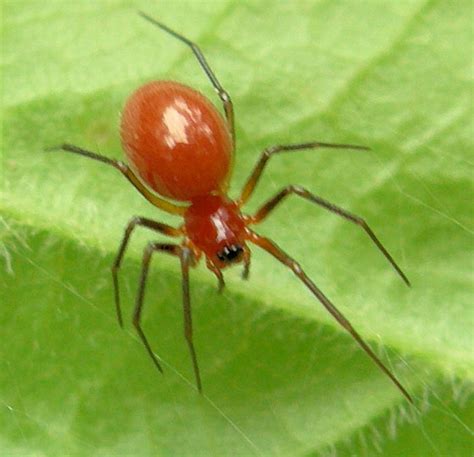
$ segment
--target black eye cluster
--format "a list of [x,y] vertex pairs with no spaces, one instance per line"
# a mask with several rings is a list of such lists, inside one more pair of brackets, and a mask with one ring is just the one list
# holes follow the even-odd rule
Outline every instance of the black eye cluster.
[[234,245],[226,246],[220,251],[217,254],[218,259],[224,262],[233,262],[239,260],[243,252],[243,248],[239,245],[233,244]]

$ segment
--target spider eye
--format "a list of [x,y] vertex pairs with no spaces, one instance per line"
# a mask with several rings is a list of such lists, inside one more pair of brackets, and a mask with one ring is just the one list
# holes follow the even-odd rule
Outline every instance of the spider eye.
[[241,259],[243,252],[243,248],[239,245],[234,244],[229,246],[225,246],[222,250],[217,253],[217,257],[220,261],[228,263],[237,262]]

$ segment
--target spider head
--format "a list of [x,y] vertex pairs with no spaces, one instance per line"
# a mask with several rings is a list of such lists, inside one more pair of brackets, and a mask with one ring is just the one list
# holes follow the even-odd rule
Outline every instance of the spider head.
[[200,249],[213,264],[220,269],[243,261],[246,248],[245,241],[247,237],[247,229],[245,221],[236,203],[221,195],[208,195],[193,200],[185,215],[185,227],[187,235],[196,247]]
[[220,263],[227,265],[234,263],[238,263],[242,261],[244,250],[243,246],[239,244],[229,244],[231,245],[226,245],[221,249],[217,252],[216,256]]

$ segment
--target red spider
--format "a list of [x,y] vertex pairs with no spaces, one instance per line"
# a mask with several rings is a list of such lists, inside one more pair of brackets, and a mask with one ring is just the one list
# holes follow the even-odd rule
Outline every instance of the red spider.
[[[179,244],[150,242],[144,250],[141,275],[133,317],[133,323],[144,345],[158,370],[163,370],[141,327],[141,319],[145,290],[151,257],[156,252],[164,252],[178,257],[181,264],[184,319],[184,333],[190,350],[198,391],[202,391],[201,379],[193,342],[189,284],[189,268],[195,266],[204,253],[207,267],[217,276],[220,291],[224,287],[223,268],[243,262],[243,279],[248,277],[251,253],[247,244],[252,243],[265,250],[291,270],[392,381],[409,401],[413,402],[411,396],[398,380],[374,353],[350,323],[305,273],[299,264],[269,239],[255,233],[250,227],[263,221],[275,207],[290,195],[296,195],[361,226],[408,286],[410,282],[395,261],[378,239],[365,220],[313,194],[300,186],[291,185],[284,188],[264,204],[251,216],[240,211],[252,194],[269,159],[278,153],[320,148],[369,149],[362,146],[316,142],[273,146],[265,149],[237,199],[232,201],[227,194],[232,165],[232,156],[235,149],[234,115],[232,101],[217,79],[197,45],[143,13],[139,13],[144,18],[189,46],[222,101],[225,115],[225,120],[208,99],[194,89],[173,81],[155,81],[145,84],[133,93],[126,103],[121,119],[121,141],[131,167],[124,162],[111,159],[69,144],[64,144],[50,149],[71,152],[108,164],[120,171],[151,204],[168,213],[184,216],[184,224],[177,228],[142,217],[134,217],[127,226],[112,269],[118,323],[123,326],[119,291],[118,274],[129,239],[136,226],[142,226],[168,236],[183,238]],[[168,199],[188,203],[184,205],[172,203]]]

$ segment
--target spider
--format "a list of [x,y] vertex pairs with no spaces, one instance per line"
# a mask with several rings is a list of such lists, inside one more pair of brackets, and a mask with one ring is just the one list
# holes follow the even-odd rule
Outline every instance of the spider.
[[375,354],[346,318],[308,276],[299,264],[271,240],[254,232],[251,228],[266,219],[275,208],[289,196],[297,196],[323,208],[361,227],[408,286],[409,280],[364,219],[296,185],[288,185],[267,201],[252,215],[243,213],[242,208],[252,195],[269,160],[277,154],[311,149],[326,148],[369,150],[364,146],[316,142],[272,146],[264,150],[236,201],[227,196],[235,144],[234,111],[230,96],[221,85],[198,46],[193,42],[144,13],[138,12],[142,17],[188,46],[212,85],[223,105],[224,118],[207,98],[194,89],[174,81],[152,81],[138,88],[129,98],[123,110],[120,129],[122,146],[130,164],[109,158],[67,143],[46,150],[51,151],[60,150],[80,155],[114,167],[124,175],[146,200],[162,211],[184,217],[184,223],[177,228],[143,217],[133,217],[127,225],[112,268],[116,312],[119,324],[123,328],[118,275],[126,249],[133,231],[140,226],[170,237],[182,239],[176,243],[149,242],[144,250],[139,284],[133,316],[133,324],[156,368],[163,373],[160,361],[153,351],[141,324],[145,291],[151,258],[156,253],[165,253],[177,257],[180,261],[182,277],[182,298],[184,318],[184,334],[188,345],[198,391],[202,393],[202,384],[193,337],[189,281],[189,271],[204,255],[207,268],[217,277],[219,292],[225,286],[222,269],[239,263],[243,264],[243,278],[248,279],[251,254],[248,244],[252,244],[266,251],[293,272],[305,286],[389,378],[412,404],[412,397],[395,376]]

